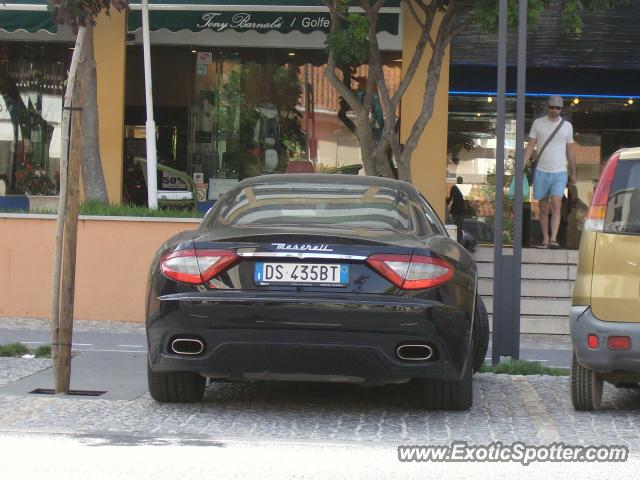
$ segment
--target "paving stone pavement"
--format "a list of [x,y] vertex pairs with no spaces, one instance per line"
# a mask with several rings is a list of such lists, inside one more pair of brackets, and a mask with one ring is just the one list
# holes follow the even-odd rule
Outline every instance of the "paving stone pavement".
[[50,359],[35,358],[31,359],[13,358],[0,358],[0,387],[51,367],[52,363]]
[[[591,413],[574,411],[570,405],[568,377],[534,376],[517,376],[481,374],[474,377],[474,406],[469,412],[427,412],[419,404],[419,390],[415,384],[367,388],[345,385],[293,383],[217,384],[209,387],[202,403],[187,405],[157,404],[146,394],[131,401],[42,396],[18,396],[0,395],[0,431],[61,432],[140,435],[144,436],[218,439],[229,438],[258,440],[271,439],[305,441],[356,442],[395,444],[444,444],[458,439],[477,444],[487,444],[493,441],[545,444],[560,441],[571,444],[627,445],[633,454],[640,454],[640,391],[606,387],[603,411]],[[0,359],[0,385],[48,367],[46,360],[26,359]]]

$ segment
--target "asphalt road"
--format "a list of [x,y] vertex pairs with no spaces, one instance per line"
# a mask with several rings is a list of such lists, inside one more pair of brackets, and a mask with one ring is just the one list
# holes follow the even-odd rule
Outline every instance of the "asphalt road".
[[[73,337],[73,350],[79,352],[93,351],[94,352],[114,352],[143,353],[147,351],[145,334],[123,333],[80,332],[74,332]],[[45,331],[27,330],[18,330],[0,329],[0,344],[19,342],[31,347],[36,347],[40,345],[50,343],[49,332]]]
[[[144,334],[126,333],[80,332],[75,332],[73,338],[73,350],[79,352],[111,352],[142,353],[146,352],[146,338]],[[527,360],[538,361],[547,366],[569,368],[571,359],[571,350],[564,348],[522,348],[520,357]],[[0,329],[0,344],[15,342],[20,342],[33,347],[49,342],[48,332],[29,330],[16,330]],[[487,359],[491,360],[491,349],[488,350]]]

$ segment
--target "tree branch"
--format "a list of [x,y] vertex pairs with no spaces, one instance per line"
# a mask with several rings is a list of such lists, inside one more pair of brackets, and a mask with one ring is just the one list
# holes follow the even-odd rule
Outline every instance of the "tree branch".
[[[421,61],[425,51],[427,42],[431,39],[430,33],[435,19],[437,9],[436,2],[433,0],[429,6],[422,5],[425,9],[425,21],[422,25],[422,30],[411,60],[400,83],[396,92],[391,100],[396,108],[402,97],[405,93],[413,79]],[[415,0],[419,5],[423,2],[419,0]],[[431,41],[433,50],[435,46]],[[405,0],[410,2],[413,0]]]
[[334,15],[338,18],[342,20],[347,21],[348,17],[338,10],[333,1],[329,0],[322,0],[323,4],[329,9],[331,15],[334,16]]
[[372,12],[378,14],[380,10],[383,6],[385,2],[385,0],[377,0],[375,4],[371,5],[367,0],[358,0],[358,3],[365,13],[368,14]]
[[407,0],[406,2],[408,6],[410,12],[415,22],[424,30],[425,26],[424,22],[421,21],[419,17],[411,0]]
[[[353,91],[344,84],[336,74],[336,63],[333,53],[329,51],[325,75],[331,84],[351,107],[354,112],[358,115],[362,115],[364,112],[364,108]],[[331,14],[331,29],[333,33],[339,29],[338,14],[334,8]]]
[[416,147],[427,123],[431,118],[433,113],[436,93],[440,78],[440,72],[444,56],[451,39],[452,26],[458,11],[456,1],[452,0],[449,5],[443,17],[436,37],[435,48],[428,66],[423,99],[422,109],[420,114],[414,123],[402,154],[402,162],[409,162],[412,154]]
[[456,36],[473,23],[474,19],[471,15],[469,17],[463,20],[464,21],[457,22],[457,25],[452,25],[448,37],[448,43],[450,43]]
[[[422,9],[425,14],[426,14],[428,8],[434,4],[435,2],[436,4],[435,0],[431,0],[429,6],[422,0],[414,0],[417,5]],[[411,2],[411,0],[407,0],[410,2]]]

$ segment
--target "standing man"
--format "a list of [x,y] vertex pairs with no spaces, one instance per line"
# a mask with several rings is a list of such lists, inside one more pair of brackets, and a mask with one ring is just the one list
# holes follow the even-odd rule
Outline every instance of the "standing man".
[[[453,185],[450,190],[447,198],[446,199],[446,204],[449,208],[449,212],[453,220],[457,227],[457,238],[459,242],[462,237],[462,232],[464,223],[465,209],[464,197],[457,185]],[[459,176],[457,178],[457,184],[463,184],[463,177]]]
[[[548,96],[547,105],[547,116],[536,119],[533,123],[529,137],[529,141],[524,153],[524,161],[525,165],[530,161],[534,150],[537,145],[538,159],[533,181],[534,198],[539,201],[540,222],[543,238],[540,248],[559,249],[557,237],[561,219],[561,207],[564,190],[569,180],[572,185],[576,183],[576,164],[572,124],[560,117],[563,104],[563,98],[556,95]],[[549,235],[549,219],[548,214],[551,209],[551,232]],[[569,163],[569,172],[566,168]]]

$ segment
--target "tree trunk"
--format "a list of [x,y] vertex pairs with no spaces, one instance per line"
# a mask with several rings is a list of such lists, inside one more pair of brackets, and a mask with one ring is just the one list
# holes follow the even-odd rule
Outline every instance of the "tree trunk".
[[398,179],[404,181],[411,183],[412,182],[411,161],[411,157],[405,159],[403,155],[398,161]]
[[371,130],[368,118],[357,115],[355,123],[356,133],[359,141],[362,160],[366,176],[378,176],[376,161],[373,154],[375,146],[375,142]]
[[[83,135],[81,112],[76,110],[73,115],[71,146],[69,158],[67,209],[64,228],[62,270],[62,285],[60,303],[60,314],[57,365],[57,373],[55,388],[55,393],[68,393],[70,388],[71,368],[71,355],[74,309],[77,233],[80,198],[79,188],[81,156]],[[83,107],[83,95],[82,81],[79,78],[73,105]]]
[[396,177],[395,173],[392,168],[388,154],[388,148],[380,152],[375,154],[375,159],[378,176],[395,179]]
[[94,55],[93,26],[88,22],[86,28],[86,37],[81,59],[78,68],[78,78],[82,79],[84,104],[82,112],[83,135],[82,144],[82,176],[85,196],[86,200],[92,200],[104,203],[109,203],[99,149],[99,126],[97,96],[97,83],[96,64]]
[[70,66],[68,80],[64,98],[61,128],[62,133],[60,159],[60,193],[58,207],[56,230],[54,260],[53,267],[50,324],[51,334],[52,357],[54,368],[54,377],[57,381],[59,374],[57,363],[58,355],[59,333],[61,282],[64,226],[67,207],[67,201],[69,146],[69,140],[71,110],[78,64],[84,41],[86,31],[85,27],[80,26],[78,32]]

